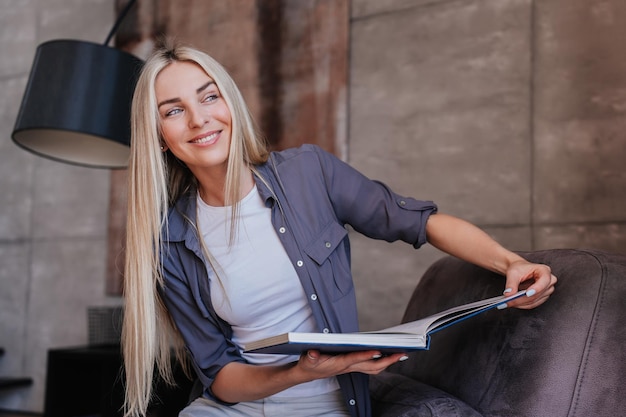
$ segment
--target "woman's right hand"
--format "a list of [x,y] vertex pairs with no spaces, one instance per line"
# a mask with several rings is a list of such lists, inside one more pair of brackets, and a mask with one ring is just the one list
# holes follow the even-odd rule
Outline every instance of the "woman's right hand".
[[316,350],[310,350],[301,355],[297,366],[301,371],[310,376],[310,380],[325,378],[352,372],[359,372],[372,375],[377,374],[381,372],[394,363],[408,359],[407,355],[403,353],[399,353],[383,356],[379,351],[366,351],[335,355],[331,355],[323,354]]

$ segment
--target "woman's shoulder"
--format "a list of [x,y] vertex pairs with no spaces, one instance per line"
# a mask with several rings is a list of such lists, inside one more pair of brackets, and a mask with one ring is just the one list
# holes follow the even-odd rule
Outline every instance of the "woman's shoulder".
[[271,152],[269,160],[277,166],[283,164],[293,162],[300,164],[306,164],[313,163],[317,164],[324,163],[323,161],[334,158],[334,156],[317,145],[313,144],[304,144],[297,147],[289,148],[284,150]]
[[306,143],[299,146],[285,149],[284,150],[276,151],[271,152],[272,155],[277,158],[287,159],[300,156],[313,155],[324,152],[319,145]]

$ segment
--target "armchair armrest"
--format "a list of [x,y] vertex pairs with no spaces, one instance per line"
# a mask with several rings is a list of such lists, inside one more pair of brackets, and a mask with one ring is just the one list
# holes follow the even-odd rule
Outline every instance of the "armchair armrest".
[[[556,291],[549,301],[534,310],[492,310],[432,335],[430,351],[412,353],[410,359],[394,366],[391,370],[453,394],[486,416],[552,417],[557,416],[615,416],[626,409],[626,256],[596,251],[553,249],[519,254],[532,261],[549,265],[559,280]],[[419,282],[406,310],[403,321],[411,321],[463,303],[501,294],[504,289],[504,277],[451,257],[446,257],[433,264]]]

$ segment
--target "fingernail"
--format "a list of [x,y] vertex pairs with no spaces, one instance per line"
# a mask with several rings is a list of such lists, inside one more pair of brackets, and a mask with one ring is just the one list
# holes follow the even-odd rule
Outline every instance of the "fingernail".
[[511,293],[513,290],[512,288],[508,288],[504,290],[503,294]]
[[536,291],[535,289],[531,289],[527,291],[526,294],[527,297],[531,297],[531,296],[535,295]]
[[400,357],[399,360],[400,361],[404,361],[408,359],[409,359],[409,357],[405,355],[405,356]]
[[382,355],[380,354],[376,354],[372,356],[372,359],[378,359],[382,357]]
[[507,308],[508,307],[507,303],[501,303],[503,304],[499,304],[497,307],[498,310],[502,310]]

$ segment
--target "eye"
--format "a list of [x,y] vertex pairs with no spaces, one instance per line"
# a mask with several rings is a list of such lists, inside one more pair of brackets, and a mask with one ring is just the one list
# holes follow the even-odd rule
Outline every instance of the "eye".
[[173,108],[168,110],[164,113],[164,117],[170,117],[180,113],[181,111],[182,113],[182,109],[178,108]]
[[209,94],[205,95],[202,101],[204,103],[209,103],[215,101],[219,98],[219,95],[216,93],[207,93]]

